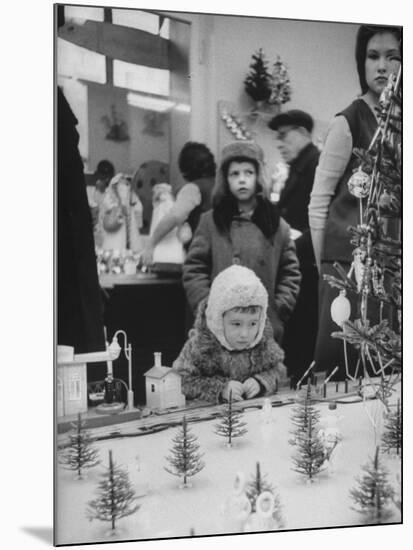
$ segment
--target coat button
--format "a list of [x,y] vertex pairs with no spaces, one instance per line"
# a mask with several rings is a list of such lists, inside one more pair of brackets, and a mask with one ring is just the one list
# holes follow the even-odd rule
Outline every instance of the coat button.
[[241,262],[239,257],[238,256],[234,256],[232,261],[233,265],[240,265]]

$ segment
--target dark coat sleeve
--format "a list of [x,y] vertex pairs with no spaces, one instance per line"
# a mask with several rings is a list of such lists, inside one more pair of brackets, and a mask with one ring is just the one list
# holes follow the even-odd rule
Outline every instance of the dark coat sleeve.
[[57,344],[74,346],[76,354],[105,350],[105,345],[102,298],[98,278],[91,216],[87,198],[82,161],[78,148],[79,135],[76,129],[77,121],[62,91],[58,87],[57,100],[57,269]]
[[206,215],[202,215],[183,266],[183,284],[188,302],[194,313],[200,302],[208,296],[211,283],[212,257],[211,242],[211,233]]
[[275,288],[274,299],[276,310],[282,322],[286,322],[294,309],[299,291],[301,279],[301,273],[299,267],[299,263],[297,258],[295,244],[290,236],[289,227],[284,223],[281,229],[284,233],[283,243],[283,247],[281,252]]

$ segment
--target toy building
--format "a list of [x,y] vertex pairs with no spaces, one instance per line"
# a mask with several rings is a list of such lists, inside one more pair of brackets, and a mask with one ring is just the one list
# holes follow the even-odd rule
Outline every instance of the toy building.
[[161,361],[161,353],[155,353],[155,363],[153,367],[144,374],[146,381],[146,401],[147,407],[155,409],[164,409],[174,407],[181,407],[185,405],[185,397],[181,391],[181,378],[179,374],[170,367],[162,366]]
[[111,365],[111,361],[116,358],[116,355],[111,354],[110,350],[105,351],[79,354],[74,354],[73,346],[59,346],[57,355],[56,394],[56,404],[57,418],[65,417],[82,413],[87,412],[88,408],[87,372],[87,364],[106,361]]

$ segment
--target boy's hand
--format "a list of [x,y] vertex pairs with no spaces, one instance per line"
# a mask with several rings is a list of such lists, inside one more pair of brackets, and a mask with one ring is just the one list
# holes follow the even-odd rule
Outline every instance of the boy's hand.
[[229,401],[230,395],[231,390],[232,392],[232,401],[239,401],[243,400],[244,387],[242,383],[238,381],[234,380],[230,380],[226,385],[222,391],[222,397],[225,401]]
[[249,399],[254,397],[258,395],[260,391],[260,386],[257,380],[251,377],[247,379],[246,379],[243,384],[243,391],[245,395],[246,398]]

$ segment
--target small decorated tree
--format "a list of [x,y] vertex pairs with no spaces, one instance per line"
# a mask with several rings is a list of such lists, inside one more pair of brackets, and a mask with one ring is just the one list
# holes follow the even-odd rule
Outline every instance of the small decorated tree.
[[293,438],[289,440],[290,444],[295,445],[302,434],[307,434],[308,430],[309,420],[311,417],[313,427],[319,420],[320,416],[320,412],[314,405],[314,401],[312,397],[310,380],[308,380],[307,387],[301,390],[296,399],[296,405],[293,407],[291,421],[295,427],[292,432]]
[[190,477],[194,476],[202,470],[205,465],[201,458],[203,456],[199,451],[200,446],[197,442],[197,437],[192,434],[187,424],[186,418],[184,415],[181,427],[172,440],[173,444],[170,455],[166,457],[171,467],[169,468],[165,467],[166,471],[171,474],[182,478],[183,483],[182,487],[187,487],[190,485],[188,481]]
[[220,421],[215,426],[215,433],[223,437],[227,438],[227,443],[229,447],[232,447],[232,438],[241,437],[247,433],[246,424],[242,419],[242,413],[238,410],[234,409],[232,398],[232,391],[230,391],[229,399],[228,403],[224,405],[220,413]]
[[401,412],[400,399],[398,399],[396,409],[395,411],[389,413],[385,424],[385,431],[382,437],[382,447],[384,451],[389,452],[395,450],[398,457],[401,453],[402,443],[402,419]]
[[270,73],[268,70],[268,63],[261,47],[252,57],[253,61],[250,65],[250,70],[244,81],[245,89],[246,93],[256,102],[267,101],[271,94],[271,89],[269,85],[270,77]]
[[93,448],[92,444],[94,440],[91,436],[89,431],[85,430],[85,422],[81,420],[81,415],[79,412],[76,423],[72,423],[73,431],[69,435],[69,445],[62,453],[59,458],[59,462],[67,469],[77,471],[77,478],[82,480],[82,470],[86,468],[90,468],[100,463],[98,456],[98,450]]
[[315,476],[319,473],[326,457],[324,445],[322,440],[318,433],[317,425],[314,417],[310,414],[307,418],[307,422],[306,431],[297,431],[296,436],[297,453],[292,457],[295,466],[293,470],[307,477],[307,478],[311,483],[313,481]]
[[259,495],[265,492],[268,492],[272,494],[274,498],[274,509],[272,515],[273,519],[277,522],[279,528],[283,526],[282,509],[279,496],[272,485],[266,480],[266,475],[262,476],[259,462],[257,461],[255,474],[253,474],[250,480],[246,485],[245,492],[251,504],[251,511],[252,513],[256,512],[256,502]]
[[98,497],[94,500],[88,502],[87,509],[87,515],[91,521],[94,519],[111,522],[111,528],[113,533],[115,532],[116,520],[134,514],[141,506],[135,503],[137,498],[129,480],[128,473],[122,468],[114,463],[111,450],[109,450],[109,464],[107,469],[102,475],[98,487]]
[[385,521],[393,514],[390,508],[394,495],[394,491],[388,481],[388,472],[382,465],[380,461],[380,448],[377,446],[374,459],[370,461],[361,468],[365,472],[361,477],[357,478],[358,486],[350,491],[350,493],[357,506],[355,509],[366,515],[366,523],[378,524]]
[[292,90],[288,73],[287,68],[277,55],[277,59],[273,66],[269,82],[271,92],[267,103],[280,107],[291,99]]

